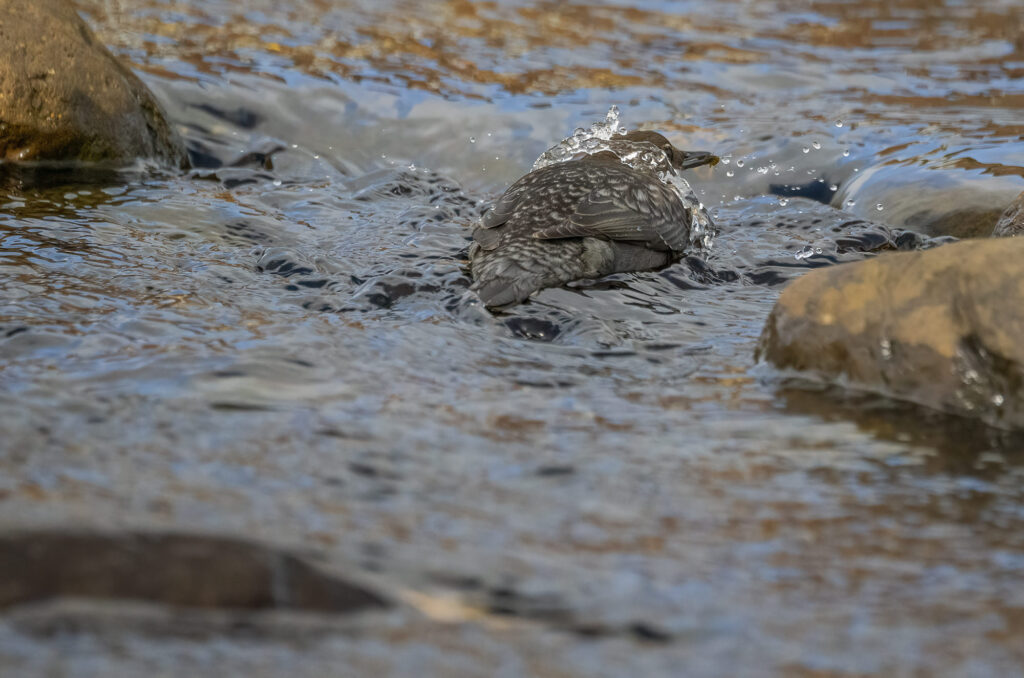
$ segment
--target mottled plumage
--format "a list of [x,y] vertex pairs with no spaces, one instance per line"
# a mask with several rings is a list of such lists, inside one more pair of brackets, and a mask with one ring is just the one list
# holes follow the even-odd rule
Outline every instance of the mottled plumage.
[[[690,216],[677,194],[651,173],[639,171],[621,163],[613,153],[602,152],[579,159],[558,163],[529,173],[510,187],[483,217],[474,232],[470,256],[475,291],[489,308],[518,304],[537,290],[584,278],[595,278],[618,272],[648,270],[667,265],[688,247],[690,235]],[[662,147],[674,168],[683,168],[716,162],[715,157],[705,153],[687,153],[674,148],[662,136],[652,132],[635,132],[622,138],[632,141],[646,141]]]

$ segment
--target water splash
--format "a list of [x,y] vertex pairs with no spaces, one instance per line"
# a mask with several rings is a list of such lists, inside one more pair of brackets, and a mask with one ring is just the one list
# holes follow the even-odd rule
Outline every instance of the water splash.
[[710,215],[696,195],[688,182],[676,172],[665,152],[653,144],[646,142],[636,142],[614,138],[626,134],[627,128],[619,123],[619,107],[612,105],[603,121],[596,121],[590,125],[590,129],[576,128],[572,134],[547,150],[538,157],[531,169],[536,170],[585,155],[591,155],[604,151],[609,151],[615,154],[623,164],[639,171],[654,175],[677,195],[690,216],[690,245],[699,250],[710,250],[717,230]]

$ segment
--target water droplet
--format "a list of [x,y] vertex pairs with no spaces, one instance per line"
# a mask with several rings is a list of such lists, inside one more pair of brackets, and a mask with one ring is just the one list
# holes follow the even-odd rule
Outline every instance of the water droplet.
[[810,148],[805,146],[801,149],[802,151],[802,153],[806,154],[810,152]]
[[500,156],[495,156],[495,160],[500,160]]
[[820,142],[816,141],[812,142],[812,147],[816,150],[820,150],[822,146]]
[[880,342],[880,347],[881,355],[884,360],[891,360],[892,356],[892,352],[891,343],[888,339],[883,338]]
[[838,190],[838,186],[835,184],[831,184],[829,187],[830,191],[834,192]]
[[1000,394],[995,394],[991,397],[991,401],[994,406],[998,407],[1004,404],[1004,396]]
[[736,166],[741,168],[744,166],[745,162],[743,159],[740,159],[736,161]]
[[850,153],[851,152],[847,149],[845,149],[842,154],[843,157],[849,157]]
[[845,201],[844,206],[848,208],[852,207],[856,204],[855,200],[851,199],[849,199]]
[[884,209],[884,207],[882,203],[877,203],[875,207],[876,210],[879,211],[883,211]]
[[275,187],[280,187],[282,184],[282,180],[278,179],[276,179],[272,182]]
[[809,258],[815,254],[815,249],[809,246],[806,246],[794,254],[794,258],[799,261]]
[[729,177],[733,177],[735,173],[734,172],[733,170],[727,170],[726,172],[726,176]]
[[843,121],[838,119],[834,123],[837,128],[842,128],[844,125]]
[[731,157],[722,157],[721,159],[720,157],[720,162],[724,165],[729,165],[731,161]]
[[474,136],[470,136],[472,137],[469,137],[469,141],[471,144],[475,144],[477,140],[476,139]]
[[778,201],[779,206],[784,206],[788,205],[789,201],[787,198],[781,197],[780,197]]
[[314,159],[319,159],[320,157],[320,155],[318,154],[314,154]]

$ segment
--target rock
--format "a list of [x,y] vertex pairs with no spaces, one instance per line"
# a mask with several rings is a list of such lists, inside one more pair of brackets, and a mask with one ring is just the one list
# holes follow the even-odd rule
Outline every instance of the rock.
[[[988,237],[1004,206],[1021,191],[1020,177],[1013,175],[985,174],[940,166],[910,166],[903,162],[895,164],[884,163],[864,168],[850,180],[842,183],[830,204],[866,219],[881,220],[892,226],[904,228],[931,236],[949,235],[959,238]],[[993,163],[1002,160],[1008,165],[1016,164],[1013,159],[997,156],[988,159]]]
[[1003,213],[996,225],[992,235],[995,237],[1011,237],[1024,233],[1024,192],[1021,192],[1017,197]]
[[149,158],[178,167],[187,167],[187,156],[181,140],[167,122],[161,108],[148,88],[98,41],[70,4],[63,0],[0,0],[0,131],[0,161],[80,161],[122,166],[137,158]]
[[979,417],[988,424],[1006,428],[1024,428],[1024,316],[1024,240],[985,239],[951,244],[925,251],[886,254],[870,260],[815,270],[787,286],[769,317],[756,353],[779,367],[809,372],[813,375],[946,411]]
[[14,607],[62,597],[111,601],[141,601],[178,608],[262,611],[279,610],[338,615],[388,607],[389,603],[383,597],[359,583],[321,569],[295,554],[243,539],[184,533],[102,533],[55,531],[0,533],[0,613]]

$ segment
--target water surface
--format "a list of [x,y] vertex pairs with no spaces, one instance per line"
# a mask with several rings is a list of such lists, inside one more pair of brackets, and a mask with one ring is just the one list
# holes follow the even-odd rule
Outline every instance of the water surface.
[[[110,180],[7,187],[0,199],[0,520],[5,528],[93,527],[238,535],[308,551],[371,583],[403,606],[388,618],[368,617],[351,633],[315,638],[169,638],[107,628],[64,635],[30,633],[14,619],[0,627],[0,652],[15,671],[84,675],[138,674],[174,665],[198,674],[326,675],[342,664],[365,674],[512,675],[736,675],[1011,675],[1024,670],[1024,447],[1016,436],[874,397],[793,388],[752,358],[762,324],[785,281],[812,268],[989,232],[997,214],[1024,186],[1024,18],[1017,2],[645,2],[629,5],[528,2],[244,2],[79,2],[103,40],[132,63],[165,104],[189,145],[196,169],[186,176],[139,172]],[[721,228],[712,252],[652,273],[622,275],[550,290],[506,314],[489,315],[467,293],[468,230],[485,205],[571,129],[601,118],[614,103],[628,126],[660,129],[682,147],[716,151],[724,162],[692,173],[691,182]]]

